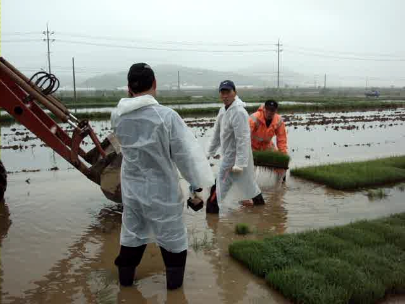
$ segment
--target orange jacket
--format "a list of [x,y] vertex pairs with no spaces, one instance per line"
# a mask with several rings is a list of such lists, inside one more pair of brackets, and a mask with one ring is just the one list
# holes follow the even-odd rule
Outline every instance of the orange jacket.
[[287,153],[287,137],[286,133],[285,124],[283,120],[279,114],[275,114],[273,119],[269,127],[266,126],[266,124],[263,110],[264,106],[262,105],[257,111],[249,117],[249,121],[251,133],[251,144],[254,151],[262,150],[275,149],[272,139],[274,135],[276,136],[277,148],[280,152]]

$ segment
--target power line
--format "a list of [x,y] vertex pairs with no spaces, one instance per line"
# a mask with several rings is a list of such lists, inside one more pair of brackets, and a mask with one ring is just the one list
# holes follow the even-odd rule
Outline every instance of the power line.
[[[392,54],[362,54],[368,56],[374,56],[397,57],[395,58],[371,58],[359,57],[360,53],[355,53],[335,51],[317,50],[312,48],[296,47],[298,50],[286,48],[284,45],[284,49],[291,53],[300,55],[341,60],[373,61],[378,62],[401,62],[405,61],[405,58],[399,58],[398,55]],[[74,40],[57,40],[63,43],[108,47],[160,51],[194,52],[199,53],[263,53],[272,52],[275,50],[269,48],[261,49],[251,49],[237,50],[233,49],[229,50],[204,49],[182,48],[152,47],[154,46],[140,46],[116,44],[111,44]],[[271,46],[271,44],[263,43],[255,43],[222,44],[206,43],[200,44],[196,43],[176,41],[161,41],[163,42],[154,41],[155,43],[162,44],[166,43],[179,45],[183,44],[193,46],[203,45],[237,47],[267,46]],[[7,39],[1,41],[4,43],[15,43],[36,42],[36,39]],[[101,36],[79,35],[83,37],[92,37],[97,39],[101,39]],[[118,38],[109,38],[113,41],[119,41],[124,39]],[[43,41],[52,42],[56,40],[48,38]],[[42,33],[47,33],[51,35],[55,33],[47,31]],[[334,55],[334,54],[349,54],[347,55]],[[307,50],[314,50],[312,51],[305,51]]]
[[397,59],[389,59],[369,58],[354,57],[346,56],[341,56],[327,55],[319,53],[308,52],[291,50],[287,49],[289,53],[290,53],[316,57],[327,58],[335,59],[340,60],[346,60],[365,61],[386,62],[405,62],[405,58]]
[[88,42],[73,40],[68,40],[58,39],[58,42],[62,43],[87,45],[98,46],[118,48],[133,49],[147,50],[160,51],[169,51],[188,52],[211,53],[257,53],[274,52],[274,49],[266,49],[244,50],[219,50],[197,49],[171,48],[151,47],[140,46],[126,45],[110,44],[100,43]]
[[42,33],[38,31],[33,31],[31,32],[2,32],[1,35],[10,36],[17,36],[34,35],[38,35]]
[[13,43],[17,42],[17,43],[34,42],[39,42],[42,40],[36,39],[17,39],[19,40],[11,39],[4,39],[6,40],[1,40],[2,43]]
[[199,46],[220,46],[241,47],[264,46],[272,46],[275,44],[269,43],[217,43],[213,42],[193,41],[195,42],[187,41],[160,40],[154,40],[142,38],[138,38],[131,40],[127,38],[120,38],[108,36],[98,36],[82,34],[61,32],[57,33],[62,36],[66,36],[74,38],[86,38],[90,39],[99,40],[122,41],[135,43],[139,43],[141,41],[148,43],[176,45]]
[[[269,42],[257,42],[235,43],[220,43],[196,41],[173,41],[167,40],[163,41],[141,38],[137,38],[131,41],[128,41],[128,37],[124,38],[122,37],[100,36],[66,32],[57,33],[60,34],[58,35],[76,38],[82,38],[100,40],[119,41],[123,41],[131,43],[135,43],[144,42],[148,43],[177,45],[198,46],[248,47],[267,46],[273,46],[273,44]],[[304,46],[291,45],[287,45],[287,49],[292,46],[291,51],[299,54],[306,55],[340,59],[357,60],[386,61],[395,61],[394,59],[364,58],[365,57],[394,57],[399,58],[399,61],[405,61],[400,55],[391,53],[392,54],[370,53],[356,53],[352,52],[303,47]],[[2,35],[14,35],[21,36],[39,34],[38,32],[33,31],[31,32],[3,32]],[[272,50],[266,49],[261,49],[257,50],[232,50],[232,52],[269,52]],[[111,47],[113,45],[107,45],[103,43],[84,41],[80,41],[81,44],[94,44]],[[33,42],[33,39],[26,39],[24,40],[4,40],[1,42]],[[159,47],[137,47],[141,49],[153,49],[165,51],[166,49]],[[229,52],[226,50],[203,50],[200,52]],[[180,51],[200,51],[193,49],[188,49]],[[79,41],[74,41],[74,43],[79,43]],[[73,44],[73,41],[68,42]],[[121,45],[120,47],[125,47]]]
[[[264,49],[242,50],[220,50],[198,49],[172,48],[151,47],[126,45],[110,44],[100,43],[88,42],[73,40],[58,40],[58,42],[66,43],[71,44],[76,44],[98,46],[118,48],[133,49],[147,50],[160,51],[172,51],[185,52],[208,53],[265,53],[277,51],[279,50],[269,49]],[[310,56],[346,60],[374,61],[389,62],[401,62],[405,61],[405,58],[397,59],[389,59],[367,58],[344,56],[339,56],[329,55],[318,53],[300,51],[288,50],[288,52],[293,53]]]
[[287,48],[290,46],[295,49],[312,52],[318,53],[322,53],[331,54],[331,53],[335,54],[356,56],[371,57],[398,57],[402,58],[402,56],[394,53],[389,53],[391,54],[385,53],[366,53],[350,52],[344,51],[330,50],[315,48],[311,48],[294,45],[287,44]]
[[[138,43],[141,41],[148,43],[165,44],[183,45],[192,46],[218,46],[241,47],[268,46],[273,46],[273,44],[269,42],[260,42],[238,43],[219,43],[209,42],[193,41],[195,42],[187,41],[172,41],[168,40],[164,41],[154,40],[142,38],[137,38],[133,40],[128,41],[128,38],[120,38],[108,36],[99,36],[89,35],[74,33],[69,33],[63,32],[58,34],[75,38],[86,38],[99,40],[122,41],[133,43]],[[343,51],[329,50],[314,48],[310,48],[294,45],[290,45],[295,49],[319,53],[333,54],[342,54],[354,56],[363,56],[386,57],[402,57],[397,54],[360,53],[351,52]]]

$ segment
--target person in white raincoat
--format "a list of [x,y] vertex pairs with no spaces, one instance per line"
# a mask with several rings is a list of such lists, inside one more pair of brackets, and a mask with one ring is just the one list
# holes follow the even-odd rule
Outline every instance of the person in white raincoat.
[[221,155],[222,159],[220,166],[216,183],[216,191],[217,199],[219,204],[227,204],[241,201],[252,204],[263,204],[264,202],[261,192],[255,180],[253,157],[251,147],[250,129],[248,120],[249,116],[244,107],[245,103],[236,95],[236,89],[234,84],[231,80],[222,81],[219,87],[220,96],[225,105],[220,108],[214,127],[214,134],[208,150],[208,157],[213,157],[216,155],[218,148],[221,148]]
[[213,174],[205,154],[192,133],[177,113],[171,109],[160,105],[154,97],[156,93],[156,82],[153,70],[147,64],[139,63],[131,66],[128,75],[128,85],[130,98],[122,98],[111,115],[112,126],[120,144],[123,157],[121,169],[121,185],[123,208],[120,242],[121,246],[119,255],[115,261],[119,271],[120,284],[124,286],[132,286],[136,268],[139,264],[147,244],[154,242],[160,247],[166,269],[167,289],[174,289],[182,286],[188,245],[188,241],[186,229],[183,219],[184,200],[179,183],[179,170],[182,176],[195,188],[210,187],[214,182]]

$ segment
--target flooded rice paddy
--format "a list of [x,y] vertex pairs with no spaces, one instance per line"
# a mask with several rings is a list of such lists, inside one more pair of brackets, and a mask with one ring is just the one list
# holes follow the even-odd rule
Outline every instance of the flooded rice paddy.
[[[223,210],[219,216],[207,215],[202,211],[196,213],[185,207],[184,218],[189,234],[189,252],[184,287],[174,292],[166,292],[163,262],[157,246],[149,245],[137,273],[137,281],[133,287],[121,289],[117,281],[117,271],[113,261],[119,251],[120,206],[107,200],[98,187],[74,169],[21,125],[1,126],[1,158],[9,172],[5,204],[0,204],[0,241],[1,251],[0,274],[0,303],[242,303],[288,303],[282,296],[268,287],[265,283],[229,257],[227,248],[231,241],[245,238],[234,233],[235,223],[247,223],[255,230],[248,238],[258,238],[269,235],[343,224],[359,219],[372,218],[405,211],[404,194],[397,186],[385,187],[388,196],[382,200],[369,200],[365,191],[343,192],[287,176],[287,182],[281,185],[273,171],[256,167],[256,175],[266,201],[266,206],[251,208],[236,204],[232,209]],[[352,160],[360,160],[402,154],[405,149],[405,108],[388,111],[378,111],[283,115],[287,126],[291,167]],[[187,118],[186,122],[206,149],[210,138],[215,117]],[[111,131],[108,120],[91,124],[102,139]],[[389,303],[400,303],[404,299],[392,298]],[[219,161],[213,160],[214,172]],[[187,186],[182,179],[185,197]]]

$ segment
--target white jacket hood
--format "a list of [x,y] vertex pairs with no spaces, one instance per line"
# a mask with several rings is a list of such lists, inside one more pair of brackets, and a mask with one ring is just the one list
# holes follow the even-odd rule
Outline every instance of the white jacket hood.
[[[237,96],[235,96],[235,99],[231,105],[228,109],[228,110],[235,107],[240,106],[244,107],[245,108],[247,106],[245,102],[244,102]],[[226,112],[226,109],[224,104],[220,109],[219,113],[223,113],[222,114]]]
[[246,107],[246,103],[242,101],[239,97],[240,96],[235,96],[235,101],[233,102],[237,104],[236,105],[240,104],[241,105],[244,107]]
[[119,116],[141,108],[146,106],[159,104],[156,100],[152,95],[141,95],[141,96],[130,98],[122,98],[119,102],[116,109],[116,114]]

